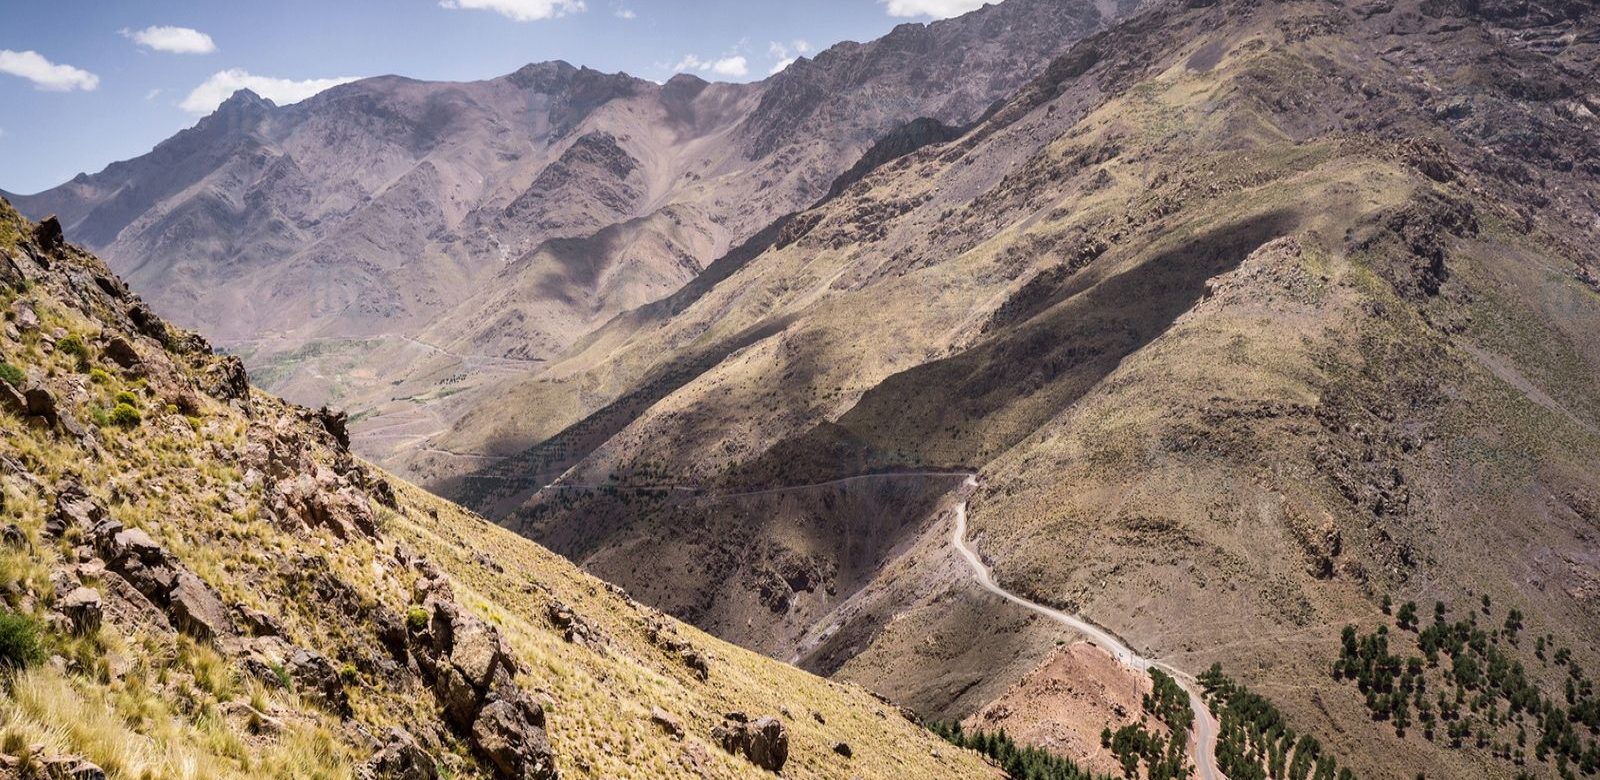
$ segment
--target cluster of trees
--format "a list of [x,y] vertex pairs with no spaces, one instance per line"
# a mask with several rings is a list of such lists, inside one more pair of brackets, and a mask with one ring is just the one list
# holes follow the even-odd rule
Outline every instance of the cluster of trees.
[[1175,732],[1188,732],[1193,722],[1193,713],[1187,693],[1175,679],[1159,669],[1152,668],[1149,672],[1152,682],[1152,692],[1144,696],[1142,700],[1143,709],[1160,720]]
[[1191,776],[1192,768],[1187,759],[1186,732],[1175,731],[1165,736],[1145,728],[1143,723],[1125,725],[1113,733],[1107,728],[1101,734],[1102,746],[1111,750],[1121,765],[1125,779],[1134,780],[1139,777],[1139,763],[1144,762],[1147,780],[1183,780]]
[[[1485,595],[1481,608],[1451,622],[1445,603],[1436,601],[1432,623],[1423,629],[1418,624],[1415,605],[1407,601],[1395,614],[1397,628],[1413,634],[1418,654],[1403,659],[1390,652],[1391,636],[1386,626],[1364,636],[1351,625],[1343,629],[1340,656],[1333,665],[1333,678],[1357,682],[1374,720],[1389,720],[1403,738],[1414,716],[1426,739],[1437,742],[1442,734],[1446,745],[1457,749],[1469,744],[1521,766],[1527,764],[1531,729],[1539,732],[1531,753],[1540,762],[1553,762],[1561,778],[1600,774],[1600,703],[1593,686],[1565,648],[1554,650],[1555,666],[1566,667],[1564,701],[1545,694],[1516,655],[1525,616],[1517,609],[1509,609],[1500,628],[1486,629],[1479,624],[1479,614],[1491,616],[1492,601]],[[1538,637],[1534,654],[1544,665],[1554,637]],[[1429,688],[1430,671],[1436,682]]]
[[1002,729],[993,733],[980,730],[965,733],[959,723],[946,723],[934,721],[926,725],[928,729],[955,746],[971,749],[988,756],[1001,766],[1011,780],[1113,780],[1108,777],[1093,774],[1080,768],[1072,761],[1036,747],[1020,746]]
[[1198,678],[1211,711],[1221,721],[1217,752],[1218,768],[1232,780],[1355,780],[1355,775],[1347,768],[1339,767],[1336,758],[1325,750],[1313,735],[1295,733],[1278,709],[1268,700],[1226,676],[1218,663]]
[[1193,714],[1187,694],[1175,679],[1158,669],[1151,669],[1152,691],[1142,697],[1142,709],[1168,726],[1169,733],[1165,736],[1146,728],[1143,723],[1125,725],[1113,733],[1109,728],[1102,731],[1102,746],[1111,750],[1120,763],[1126,778],[1137,778],[1140,763],[1145,764],[1147,780],[1182,780],[1191,776],[1192,770],[1187,754],[1187,734],[1193,721]]

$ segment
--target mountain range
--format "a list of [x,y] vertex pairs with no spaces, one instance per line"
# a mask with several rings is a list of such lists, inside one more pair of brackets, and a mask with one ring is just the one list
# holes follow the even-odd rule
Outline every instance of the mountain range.
[[[1004,733],[1095,773],[1145,777],[1340,777],[1570,777],[1600,774],[1600,700],[1587,673],[1600,658],[1600,168],[1600,11],[1578,0],[1165,0],[1121,5],[1009,0],[948,21],[904,26],[870,44],[840,44],[761,83],[728,86],[680,76],[662,85],[549,63],[486,82],[445,86],[390,77],[347,84],[283,109],[244,93],[150,154],[15,203],[33,217],[52,212],[162,310],[171,306],[291,400],[351,408],[354,451],[556,553],[643,603],[727,641],[903,705],[945,738],[995,756],[1019,756],[1004,739],[968,738],[949,724]],[[450,537],[494,564],[501,541]]]
[[143,155],[32,196],[6,195],[24,214],[58,215],[69,234],[100,254],[158,306],[245,359],[261,386],[307,404],[333,403],[358,414],[355,434],[365,452],[384,459],[413,451],[476,402],[462,392],[494,377],[530,371],[614,315],[666,296],[778,217],[813,203],[877,138],[920,116],[955,124],[969,122],[1032,75],[1049,57],[1121,11],[1114,2],[1024,0],[955,20],[902,26],[872,43],[840,43],[758,84],[712,84],[685,74],[663,84],[548,61],[479,83],[439,83],[392,77],[361,80],[282,108],[242,90],[198,124]]

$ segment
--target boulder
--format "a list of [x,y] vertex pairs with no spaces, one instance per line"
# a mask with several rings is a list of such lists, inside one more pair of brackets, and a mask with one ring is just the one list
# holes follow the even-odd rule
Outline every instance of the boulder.
[[847,742],[840,741],[833,746],[833,752],[843,757],[848,758],[853,757],[853,750]]
[[488,687],[497,668],[510,665],[510,653],[498,631],[483,621],[471,616],[458,612],[453,623],[453,646],[451,652],[451,662],[475,688],[482,690]]
[[775,772],[780,772],[788,757],[789,739],[786,728],[777,718],[765,717],[746,722],[742,713],[729,713],[726,717],[724,724],[713,730],[712,736],[723,749],[730,753],[743,756],[756,766]]
[[223,356],[213,365],[205,371],[202,377],[201,389],[209,395],[224,402],[235,401],[249,402],[249,380],[242,361],[237,356]]
[[28,403],[24,393],[7,382],[0,380],[0,409],[19,417],[27,416],[28,412]]
[[58,755],[60,756],[43,756],[38,759],[42,777],[52,780],[106,780],[107,775],[100,767],[78,756]]
[[127,309],[128,317],[138,331],[143,334],[164,343],[168,340],[169,334],[166,324],[144,302],[136,302]]
[[103,605],[101,596],[97,590],[83,586],[79,586],[68,593],[58,604],[59,610],[71,621],[75,634],[90,634],[100,627],[103,617]]
[[54,251],[64,246],[64,233],[58,218],[53,214],[46,217],[37,224],[34,229],[34,239],[41,248],[47,251]]
[[103,504],[89,495],[82,485],[75,481],[68,481],[57,493],[52,511],[46,520],[44,531],[47,536],[57,539],[64,534],[68,528],[76,527],[85,530],[92,529],[106,518],[107,511]]
[[26,301],[17,301],[13,306],[13,319],[18,330],[25,333],[39,330],[41,326],[40,320],[32,304]]
[[176,627],[182,631],[203,640],[215,640],[232,635],[234,631],[226,607],[215,591],[195,574],[186,570],[178,571],[175,584],[168,597],[168,612]]
[[124,529],[120,522],[112,521],[95,526],[109,539],[103,545],[103,551],[108,560],[115,564],[119,562],[138,562],[148,564],[160,564],[166,561],[165,549],[144,531],[136,528]]
[[[6,546],[18,549],[27,548],[29,544],[26,533],[14,523],[9,523],[0,532],[0,538]],[[0,494],[0,508],[3,508],[3,494]]]
[[278,637],[283,635],[284,631],[280,622],[270,614],[240,605],[234,608],[233,612],[236,619],[236,624],[242,626],[245,632],[254,637]]
[[383,747],[368,760],[356,769],[356,779],[361,780],[437,780],[439,775],[436,763],[408,732],[400,728],[390,728]]
[[685,732],[680,722],[670,714],[658,707],[653,707],[651,713],[651,721],[661,728],[664,732],[676,740],[682,740]]
[[471,738],[475,747],[493,766],[497,777],[509,780],[548,780],[558,777],[554,761],[543,726],[543,711],[524,696],[515,700],[496,700],[486,705],[480,712],[471,729]]
[[106,340],[102,349],[104,355],[115,364],[129,373],[138,375],[144,373],[144,364],[138,353],[131,343],[120,336],[113,335]]
[[48,425],[53,427],[59,422],[54,395],[43,386],[33,385],[26,388],[23,393],[26,403],[27,414],[40,418]]

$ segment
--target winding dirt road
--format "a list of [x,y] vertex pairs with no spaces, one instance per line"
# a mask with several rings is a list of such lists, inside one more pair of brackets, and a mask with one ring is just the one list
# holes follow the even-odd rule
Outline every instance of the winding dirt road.
[[[1215,753],[1219,726],[1200,694],[1197,682],[1187,674],[1137,654],[1123,642],[1102,628],[1079,617],[1028,600],[1006,590],[997,584],[990,569],[974,549],[966,544],[968,502],[964,499],[956,508],[952,542],[971,567],[976,582],[987,591],[1085,635],[1089,641],[1109,653],[1123,665],[1138,672],[1147,672],[1152,668],[1158,668],[1173,677],[1189,695],[1194,717],[1195,764],[1201,780],[1227,780],[1216,768]],[[978,484],[975,476],[968,476],[967,487],[972,488]]]

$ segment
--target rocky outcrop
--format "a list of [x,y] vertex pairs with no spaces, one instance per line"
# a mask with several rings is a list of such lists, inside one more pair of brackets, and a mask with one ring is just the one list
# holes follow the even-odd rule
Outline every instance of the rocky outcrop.
[[90,537],[105,561],[107,571],[125,580],[139,593],[164,612],[174,627],[201,640],[217,642],[236,634],[228,610],[219,595],[201,578],[185,566],[142,530],[125,528],[119,520],[104,520],[90,530]]
[[120,368],[132,376],[140,376],[144,374],[145,370],[143,362],[134,346],[126,339],[120,336],[113,335],[106,338],[101,348],[102,354]]
[[420,608],[427,618],[410,627],[411,648],[423,678],[442,706],[446,720],[494,768],[496,777],[506,780],[546,780],[558,776],[546,736],[543,708],[514,681],[519,667],[498,630],[442,596],[446,591],[434,584],[434,578],[425,576],[416,590],[424,596]]
[[712,737],[723,749],[730,753],[743,756],[758,767],[774,772],[780,772],[787,761],[789,750],[789,737],[785,725],[775,717],[764,717],[751,721],[742,713],[734,712],[726,715],[724,723],[713,730]]
[[652,615],[646,619],[646,633],[652,643],[676,657],[702,681],[708,680],[710,673],[710,658],[691,643],[681,638],[671,623],[657,615]]
[[107,776],[104,770],[81,756],[52,754],[47,753],[43,744],[35,744],[27,747],[25,756],[0,753],[0,777],[39,778],[43,780],[106,780]]
[[93,528],[108,517],[104,505],[89,495],[81,483],[74,481],[68,481],[59,488],[55,498],[53,510],[46,520],[44,532],[48,537],[59,538],[70,528],[77,528],[85,531]]
[[552,625],[562,632],[566,641],[603,651],[606,645],[605,637],[585,619],[564,603],[552,598],[547,609],[547,613]]

